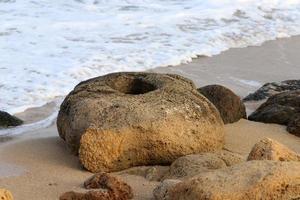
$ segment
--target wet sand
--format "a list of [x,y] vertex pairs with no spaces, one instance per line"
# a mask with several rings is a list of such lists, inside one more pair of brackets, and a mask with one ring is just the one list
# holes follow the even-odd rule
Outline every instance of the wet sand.
[[[77,157],[70,154],[67,150],[64,143],[58,136],[55,124],[52,124],[50,127],[38,129],[10,139],[4,142],[0,143],[0,188],[4,187],[11,190],[16,200],[30,200],[34,199],[45,200],[49,200],[58,199],[59,195],[66,191],[73,190],[82,191],[82,182],[92,174],[84,170],[80,165]],[[262,47],[252,47],[241,49],[232,49],[212,58],[202,57],[189,64],[172,67],[158,68],[151,71],[181,74],[192,79],[199,86],[218,83],[227,86],[242,97],[258,88],[261,84],[271,81],[279,81],[289,79],[300,79],[300,58],[298,54],[300,47],[300,37],[294,37],[289,39],[282,39],[265,43]],[[286,145],[292,149],[300,153],[300,138],[287,133],[284,126],[272,124],[266,124],[242,120],[237,123],[226,125],[226,143],[225,148],[231,151],[236,152],[246,157],[253,145],[263,137],[269,137],[278,141]],[[132,186],[135,194],[135,199],[152,199],[152,189],[159,183],[155,181],[149,181],[143,177],[134,175],[122,174],[121,177]],[[48,112],[39,110],[39,116]],[[30,118],[27,113],[23,113],[23,115]],[[30,115],[34,116],[34,112]]]

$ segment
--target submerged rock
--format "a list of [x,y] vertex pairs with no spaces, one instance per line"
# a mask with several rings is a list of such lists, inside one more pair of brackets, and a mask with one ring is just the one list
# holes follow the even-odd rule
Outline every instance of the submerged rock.
[[234,165],[240,163],[245,160],[240,156],[240,155],[226,151],[222,151],[211,153],[194,154],[181,157],[177,159],[172,163],[170,167],[169,172],[164,178],[171,179],[179,179],[177,178],[184,179],[189,178],[199,174],[200,173],[206,172]]
[[269,200],[298,199],[300,196],[300,162],[287,162],[265,161],[249,161],[247,162],[230,167],[212,171],[211,172],[203,173],[191,179],[178,183],[174,186],[168,189],[166,196],[167,196],[166,200],[181,200],[185,199],[192,200],[254,200],[252,199]]
[[133,166],[167,164],[184,155],[217,150],[222,148],[224,143],[224,126],[218,110],[204,97],[198,93],[193,83],[189,80],[177,75],[148,73],[113,73],[80,83],[66,98],[62,104],[58,117],[57,124],[59,133],[73,152],[79,154],[80,160],[85,168],[93,172],[106,171],[106,172],[122,170]]
[[60,200],[128,200],[133,198],[133,195],[132,188],[124,182],[115,177],[110,175],[106,173],[100,173],[91,177],[91,178],[84,182],[84,187],[87,189],[104,189],[102,190],[95,190],[89,191],[85,193],[74,192],[74,191],[63,193],[65,194],[61,195]]
[[241,100],[239,96],[238,96],[229,89],[223,86],[219,85],[209,85],[198,89],[198,91],[211,101],[216,107],[218,109],[225,124],[232,123],[238,121],[242,118],[247,118],[246,109],[244,104]]
[[0,199],[3,200],[13,200],[13,196],[12,196],[11,192],[5,189],[0,189]]
[[250,94],[243,99],[245,101],[254,101],[263,100],[268,98],[276,94],[283,92],[289,91],[300,90],[300,80],[285,80],[287,81],[267,83],[265,84],[255,92]]
[[291,150],[290,149],[274,140],[268,138],[264,138],[256,144],[255,144],[250,153],[247,160],[265,160],[284,161],[300,161],[300,156],[295,152]]
[[24,123],[23,122],[21,119],[20,119],[14,116],[13,116],[6,112],[2,111],[0,111],[0,128],[5,128],[9,127],[18,126]]
[[248,117],[249,120],[267,123],[275,123],[285,125],[289,125],[287,124],[292,123],[291,126],[293,126],[293,120],[294,120],[300,116],[300,90],[295,90],[297,91],[292,91],[280,93],[275,95],[271,97],[264,103],[254,112]]

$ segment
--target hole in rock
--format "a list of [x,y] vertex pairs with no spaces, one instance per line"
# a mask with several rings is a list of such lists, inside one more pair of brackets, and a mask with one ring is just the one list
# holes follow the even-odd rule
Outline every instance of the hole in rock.
[[156,86],[148,82],[144,78],[140,77],[118,77],[115,81],[114,79],[110,85],[113,89],[118,91],[122,93],[136,95],[143,94],[156,90],[157,88]]

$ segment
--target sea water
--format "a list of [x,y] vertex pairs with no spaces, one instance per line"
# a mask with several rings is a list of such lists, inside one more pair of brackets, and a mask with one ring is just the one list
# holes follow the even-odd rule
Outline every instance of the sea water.
[[182,63],[190,62],[192,58],[200,55],[211,56],[233,47],[245,47],[251,45],[258,45],[265,41],[300,34],[300,0],[136,0],[0,0],[0,109],[12,113],[20,112],[29,107],[42,105],[56,97],[66,95],[76,84],[85,79],[117,71],[140,71],[162,66],[176,65]]

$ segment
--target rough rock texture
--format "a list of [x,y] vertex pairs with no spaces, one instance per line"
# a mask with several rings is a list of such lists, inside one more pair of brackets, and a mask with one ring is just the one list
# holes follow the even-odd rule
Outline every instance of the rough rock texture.
[[13,200],[13,196],[12,196],[11,192],[5,189],[0,189],[0,200]]
[[236,122],[242,118],[247,118],[246,109],[244,104],[241,100],[239,96],[238,96],[229,89],[223,86],[219,85],[209,85],[198,89],[198,91],[211,101],[216,107],[218,109],[225,124],[230,123]]
[[300,113],[299,116],[295,117],[294,119],[290,121],[287,127],[288,132],[289,132],[297,136],[300,136]]
[[248,160],[265,160],[284,161],[300,161],[300,156],[295,152],[291,150],[290,149],[274,140],[267,138],[262,139],[262,140],[255,144],[250,153],[247,159]]
[[85,168],[93,172],[106,171],[117,171],[134,166],[164,164],[169,164],[177,158],[184,155],[221,149],[224,142],[224,126],[221,118],[215,106],[204,97],[198,93],[193,83],[189,80],[177,75],[146,73],[114,73],[88,80],[79,84],[66,98],[61,106],[57,122],[59,134],[66,142],[73,152],[77,154],[80,145],[79,155],[80,159]]
[[154,199],[159,200],[167,200],[169,198],[168,194],[168,190],[174,186],[178,183],[182,182],[181,181],[176,179],[167,179],[165,180],[158,185],[153,191],[153,193]]
[[166,174],[164,178],[171,179],[175,179],[179,178],[184,179],[192,177],[199,174],[200,173],[222,168],[229,166],[230,166],[243,162],[244,160],[240,155],[226,151],[218,151],[220,152],[212,153],[194,154],[181,157],[175,160],[171,165],[169,171],[170,172]]
[[249,120],[267,123],[275,123],[285,125],[287,125],[300,116],[300,90],[295,90],[297,91],[292,91],[280,93],[275,95],[271,97],[264,103],[253,113],[248,117]]
[[283,200],[300,199],[300,162],[256,161],[249,161],[244,163],[230,167],[212,171],[213,172],[202,173],[196,177],[177,184],[168,190],[167,195],[169,200],[247,200]]
[[9,114],[9,113],[2,111],[0,111],[0,127],[4,128],[9,127],[17,126],[22,124],[23,122],[23,121],[16,117]]
[[285,80],[287,81],[277,82],[267,83],[265,84],[255,92],[250,94],[243,99],[245,101],[254,101],[263,100],[268,98],[276,94],[283,92],[289,91],[300,90],[300,80]]
[[106,191],[100,190],[102,191],[97,191],[95,190],[84,193],[73,192],[73,191],[65,193],[60,197],[60,200],[128,200],[133,198],[133,193],[131,187],[125,183],[115,177],[112,176],[106,173],[100,173],[91,177],[91,178],[84,182],[84,187],[87,189],[105,189]]
[[132,175],[141,176],[150,181],[158,181],[162,180],[163,176],[169,171],[169,166],[137,166],[139,167],[134,167],[121,171],[116,174],[121,175],[128,174]]

